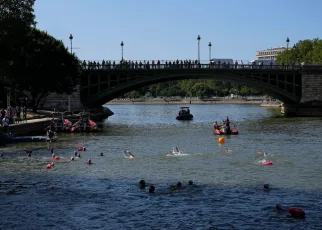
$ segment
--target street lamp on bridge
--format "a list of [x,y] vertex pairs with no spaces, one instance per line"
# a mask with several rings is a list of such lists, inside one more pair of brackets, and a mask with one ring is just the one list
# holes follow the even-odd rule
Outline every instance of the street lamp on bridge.
[[200,42],[201,38],[199,34],[197,37],[198,43],[198,64],[200,64]]
[[[289,55],[288,51],[289,49],[289,44],[290,40],[288,36],[286,40],[287,46],[287,55]],[[287,63],[288,65],[289,61],[287,58]]]
[[121,59],[123,62],[123,48],[124,44],[122,40],[120,44],[121,46],[121,51],[122,59]]
[[71,53],[73,53],[72,48],[73,50],[72,45],[73,36],[74,35],[70,34],[69,39],[70,39],[71,49]]
[[210,41],[208,45],[209,49],[209,61],[211,61],[211,49],[212,45]]
[[289,38],[287,37],[286,41],[287,45],[287,51],[289,47],[289,42],[290,42]]
[[[68,95],[68,112],[71,112],[71,95]],[[70,34],[69,39],[70,39],[71,49],[71,54],[73,54],[73,47],[72,46],[73,36],[74,35]]]

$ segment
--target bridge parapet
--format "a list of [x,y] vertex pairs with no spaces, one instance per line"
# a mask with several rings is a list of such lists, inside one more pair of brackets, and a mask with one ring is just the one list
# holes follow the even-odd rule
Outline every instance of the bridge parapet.
[[208,68],[215,69],[244,69],[255,70],[262,69],[281,70],[279,71],[286,70],[297,70],[315,71],[317,70],[322,71],[322,66],[316,65],[304,65],[306,66],[300,65],[261,65],[239,64],[216,63],[202,64],[187,64],[179,63],[171,64],[167,63],[167,64],[133,63],[122,63],[120,64],[83,64],[82,66],[83,70],[94,70],[109,71],[118,70],[116,71],[123,70],[147,70],[170,69],[210,69]]

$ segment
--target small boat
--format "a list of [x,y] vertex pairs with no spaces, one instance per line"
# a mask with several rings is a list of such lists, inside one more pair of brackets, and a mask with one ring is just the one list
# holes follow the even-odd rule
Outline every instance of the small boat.
[[214,128],[213,131],[215,135],[238,135],[238,130],[234,129],[228,129],[225,127],[216,127],[218,128]]
[[72,122],[68,119],[64,118],[65,114],[60,112],[53,112],[52,115],[52,119],[50,123],[49,122],[49,127],[50,127],[52,131],[65,132],[70,132],[70,131],[72,127]]
[[213,133],[216,135],[238,135],[238,130],[234,128],[233,129],[229,129],[226,127],[222,126],[218,126],[213,128]]
[[98,131],[98,129],[96,124],[94,121],[90,120],[90,113],[84,112],[82,113],[80,113],[80,117],[79,121],[78,121],[72,125],[71,132],[94,132]]
[[178,120],[192,120],[193,118],[193,116],[190,112],[190,111],[189,107],[180,107],[180,110],[177,117],[175,118]]

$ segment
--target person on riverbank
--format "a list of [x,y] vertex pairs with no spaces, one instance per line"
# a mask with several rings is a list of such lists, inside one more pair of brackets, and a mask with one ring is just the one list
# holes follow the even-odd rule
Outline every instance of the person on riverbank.
[[9,119],[7,115],[6,114],[2,121],[3,127],[4,127],[4,131],[5,133],[9,133]]
[[6,113],[6,111],[2,108],[0,112],[0,117],[1,115],[0,120],[1,125],[2,125],[2,121],[5,117]]
[[26,106],[23,106],[22,112],[23,114],[23,120],[25,120],[26,122],[27,118],[27,110]]
[[21,122],[21,108],[18,106],[16,106],[16,121],[17,123]]

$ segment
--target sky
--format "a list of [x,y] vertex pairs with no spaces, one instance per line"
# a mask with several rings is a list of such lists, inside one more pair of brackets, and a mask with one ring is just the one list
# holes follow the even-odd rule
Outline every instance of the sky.
[[125,60],[155,60],[198,59],[198,45],[197,36],[200,35],[200,60],[209,60],[209,42],[212,42],[211,53],[211,58],[230,58],[236,60],[255,60],[256,51],[279,46],[286,46],[286,37],[290,39],[290,48],[297,42],[304,39],[322,38],[322,32],[321,28],[322,16],[322,0],[308,0],[304,1],[296,0],[232,0],[228,1],[220,0],[107,0],[36,0],[35,9],[37,28],[44,30],[56,38],[63,41],[66,46],[70,48],[69,34],[73,34],[73,50],[80,59],[93,61],[108,60],[120,60],[122,56],[120,42],[124,41],[123,54]]

